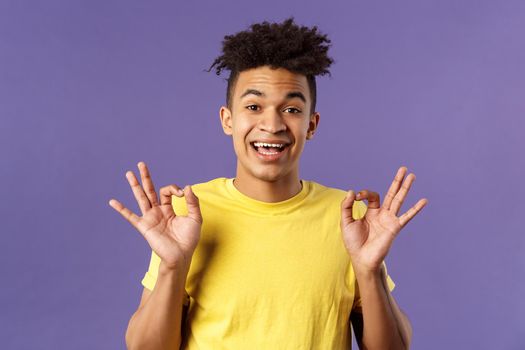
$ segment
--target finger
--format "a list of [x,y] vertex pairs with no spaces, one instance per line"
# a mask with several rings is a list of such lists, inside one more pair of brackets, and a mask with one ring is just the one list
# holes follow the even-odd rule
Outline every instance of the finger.
[[404,227],[428,202],[429,201],[425,198],[424,198],[420,200],[417,203],[405,213],[399,217],[401,227]]
[[191,186],[187,185],[184,189],[184,193],[186,200],[188,211],[188,216],[192,218],[198,222],[200,223],[204,222],[201,214],[199,200],[192,190]]
[[147,196],[152,206],[157,205],[158,205],[158,200],[157,196],[151,176],[148,168],[144,162],[139,162],[138,165],[140,171],[142,184],[144,188],[145,193]]
[[403,203],[410,188],[416,177],[415,174],[411,173],[405,179],[401,188],[397,193],[394,198],[391,204],[390,209],[391,210],[397,215]]
[[183,192],[180,188],[180,187],[174,184],[172,184],[161,188],[159,192],[160,194],[160,199],[161,205],[171,204],[172,200],[172,196],[175,195],[179,197],[183,197]]
[[143,215],[144,215],[147,210],[151,208],[151,204],[148,198],[144,192],[137,179],[132,171],[126,171],[126,177],[131,187],[136,200]]
[[359,200],[367,199],[368,203],[368,208],[373,209],[378,209],[380,206],[380,198],[379,193],[367,190],[362,190],[357,193],[356,199]]
[[109,201],[109,205],[122,215],[122,216],[136,228],[138,229],[138,224],[140,220],[140,217],[139,217],[130,210],[121,204],[118,200],[112,199]]
[[391,204],[400,187],[404,177],[407,171],[407,167],[403,166],[398,169],[398,170],[392,183],[387,193],[383,203],[383,208],[388,209],[390,209]]
[[349,190],[346,196],[341,203],[341,219],[344,226],[351,223],[355,221],[353,217],[353,206],[355,199],[355,194],[353,190]]

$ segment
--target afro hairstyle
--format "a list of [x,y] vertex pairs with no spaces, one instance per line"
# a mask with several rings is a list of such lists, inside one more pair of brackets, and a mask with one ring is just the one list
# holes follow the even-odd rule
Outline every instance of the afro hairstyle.
[[266,21],[250,25],[250,30],[241,31],[233,35],[226,35],[222,43],[222,55],[217,57],[206,72],[210,72],[215,65],[216,75],[220,75],[222,70],[226,69],[231,72],[227,82],[226,102],[229,109],[232,105],[232,96],[234,87],[240,72],[253,68],[268,65],[273,69],[283,68],[297,74],[301,74],[306,76],[312,99],[310,109],[310,114],[314,113],[316,102],[316,83],[315,76],[327,74],[331,76],[328,68],[335,61],[326,54],[331,42],[327,35],[317,32],[317,25],[311,28],[295,24],[292,16],[281,23],[270,23]]

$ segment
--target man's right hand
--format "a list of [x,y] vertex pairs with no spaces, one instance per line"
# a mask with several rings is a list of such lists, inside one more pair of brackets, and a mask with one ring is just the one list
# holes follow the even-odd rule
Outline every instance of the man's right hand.
[[[142,234],[152,249],[161,259],[160,273],[181,268],[187,271],[191,262],[191,258],[200,238],[201,227],[203,222],[198,199],[192,191],[191,186],[186,186],[182,191],[177,185],[171,184],[160,189],[160,204],[149,172],[145,162],[138,162],[143,188],[132,171],[126,172],[126,176],[142,213],[142,217],[138,216],[115,199],[109,200],[109,205],[117,211]],[[188,210],[188,216],[176,216],[172,206],[172,194],[180,197],[185,196]]]

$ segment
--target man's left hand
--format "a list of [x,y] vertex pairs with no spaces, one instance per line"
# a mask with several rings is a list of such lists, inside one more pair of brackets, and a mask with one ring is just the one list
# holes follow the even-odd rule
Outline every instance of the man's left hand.
[[[374,273],[379,271],[382,263],[388,253],[393,241],[402,228],[427,204],[428,200],[424,198],[419,200],[415,205],[399,217],[397,215],[416,176],[412,173],[404,179],[407,170],[404,166],[399,168],[381,207],[379,193],[363,189],[356,194],[350,189],[341,204],[341,229],[346,248],[351,257],[354,270],[358,273]],[[352,207],[355,200],[364,200],[368,200],[368,206],[365,216],[359,220],[355,220],[352,215]]]

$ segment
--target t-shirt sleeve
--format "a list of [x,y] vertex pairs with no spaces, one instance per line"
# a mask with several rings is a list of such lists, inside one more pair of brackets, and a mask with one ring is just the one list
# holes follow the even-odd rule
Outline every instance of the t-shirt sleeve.
[[[161,259],[152,249],[151,253],[151,257],[148,270],[145,274],[141,282],[144,287],[151,291],[154,289],[158,275],[158,271]],[[185,290],[183,304],[188,306],[190,301],[189,296]]]
[[[151,256],[149,266],[147,271],[142,279],[141,284],[146,288],[151,291],[153,291],[157,280],[159,267],[160,265],[161,259],[152,249]],[[187,209],[185,203],[181,203],[181,199],[173,195],[172,200],[172,205],[176,213],[180,215],[187,215]],[[188,295],[185,291],[185,295],[183,304],[188,305],[190,300]]]
[[143,286],[151,291],[153,290],[156,283],[157,278],[158,274],[158,270],[160,265],[161,260],[159,256],[152,250],[151,252],[151,256],[150,260],[149,267],[143,278],[141,282]]
[[[352,213],[355,220],[361,219],[366,214],[367,208],[366,204],[361,201],[355,201],[352,209],[353,209]],[[361,300],[359,291],[359,287],[356,280],[353,286],[355,286],[354,295],[354,299],[353,310],[359,312],[362,306],[361,304]],[[386,278],[387,287],[391,292],[396,287],[394,282],[388,273],[385,261],[383,262]]]

